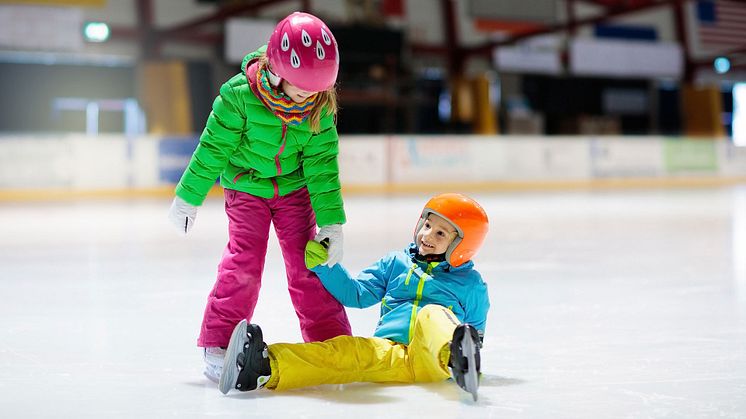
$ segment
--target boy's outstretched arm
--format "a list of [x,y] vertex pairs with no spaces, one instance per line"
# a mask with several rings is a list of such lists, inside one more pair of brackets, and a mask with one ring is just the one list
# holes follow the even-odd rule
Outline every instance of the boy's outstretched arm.
[[307,268],[316,273],[324,286],[340,303],[347,307],[364,308],[379,303],[385,294],[387,280],[384,267],[380,260],[364,270],[356,277],[352,277],[346,269],[339,263],[331,267],[322,264],[328,259],[327,251],[323,245],[315,241],[309,241],[306,246],[305,259]]

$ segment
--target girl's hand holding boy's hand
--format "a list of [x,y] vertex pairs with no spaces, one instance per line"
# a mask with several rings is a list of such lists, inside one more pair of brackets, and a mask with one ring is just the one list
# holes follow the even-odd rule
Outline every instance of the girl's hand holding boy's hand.
[[188,203],[181,198],[176,196],[173,201],[168,214],[169,219],[176,228],[183,234],[187,234],[194,224],[198,207]]
[[328,254],[325,245],[321,243],[312,240],[308,241],[305,250],[305,264],[308,269],[312,269],[326,262],[328,258]]
[[340,262],[341,262],[343,254],[343,241],[342,224],[332,224],[320,228],[318,234],[315,236],[314,241],[321,242],[326,239],[328,242],[328,246],[326,246],[328,257],[325,264],[330,267],[331,267]]

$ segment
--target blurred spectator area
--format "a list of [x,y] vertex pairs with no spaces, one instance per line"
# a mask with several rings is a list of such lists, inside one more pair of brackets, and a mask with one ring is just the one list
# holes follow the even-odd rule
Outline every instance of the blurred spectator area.
[[[110,67],[82,65],[51,65],[19,63],[0,63],[0,89],[3,93],[0,97],[0,125],[3,131],[20,132],[29,131],[33,132],[46,131],[79,132],[84,131],[86,126],[85,112],[54,109],[54,99],[65,97],[83,97],[91,100],[133,97],[136,84],[134,66]],[[116,112],[102,111],[100,115],[99,125],[101,132],[124,132],[124,125],[122,115]]]
[[[500,0],[168,0],[78,0],[58,1],[0,1],[0,80],[1,96],[0,132],[83,132],[91,126],[91,112],[55,106],[63,98],[77,98],[97,109],[97,132],[124,132],[126,123],[116,106],[98,106],[135,99],[143,113],[143,129],[150,134],[189,135],[201,131],[221,83],[237,73],[242,55],[265,43],[275,22],[294,10],[306,10],[327,21],[339,42],[341,64],[338,82],[340,111],[337,126],[342,134],[425,133],[547,135],[652,135],[732,137],[736,108],[732,99],[735,86],[746,81],[746,3],[729,0]],[[92,22],[107,24],[104,39],[84,39],[85,28]]]
[[403,31],[359,24],[347,26],[336,26],[331,28],[339,42],[341,65],[338,79],[341,108],[338,129],[347,133],[370,133],[403,132],[412,130],[413,107],[419,106],[411,95],[405,94],[405,84],[410,80],[403,62],[404,40]]

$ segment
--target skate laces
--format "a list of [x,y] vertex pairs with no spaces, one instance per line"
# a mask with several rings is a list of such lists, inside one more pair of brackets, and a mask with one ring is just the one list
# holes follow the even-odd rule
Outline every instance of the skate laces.
[[226,350],[222,348],[218,347],[209,347],[204,349],[203,356],[204,360],[208,365],[221,368],[223,364],[226,352]]
[[226,349],[221,347],[208,347],[206,348],[205,349],[205,353],[216,355],[218,355],[222,357],[226,354]]

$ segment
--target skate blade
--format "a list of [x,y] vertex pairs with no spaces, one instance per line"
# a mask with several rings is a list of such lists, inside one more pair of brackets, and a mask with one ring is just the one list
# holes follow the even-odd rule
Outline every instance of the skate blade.
[[465,333],[461,342],[462,354],[467,360],[468,368],[464,376],[465,390],[471,394],[475,402],[478,397],[477,392],[479,383],[478,382],[478,374],[476,370],[475,349],[476,344],[472,339],[470,333]]
[[216,384],[219,384],[220,379],[219,378],[214,372],[215,371],[209,371],[205,370],[204,372],[203,370],[203,375],[208,379]]
[[236,325],[232,333],[228,347],[226,351],[223,367],[219,383],[219,389],[223,394],[227,394],[230,390],[235,388],[236,383],[238,379],[238,367],[236,363],[238,353],[242,352],[244,345],[247,341],[246,331],[248,322],[244,319]]

